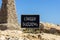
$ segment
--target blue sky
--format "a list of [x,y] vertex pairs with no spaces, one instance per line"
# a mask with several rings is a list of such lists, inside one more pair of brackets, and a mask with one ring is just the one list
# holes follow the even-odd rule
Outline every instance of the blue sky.
[[[22,21],[21,20],[21,15],[24,14],[36,14],[40,15],[40,21],[45,22],[53,23],[58,24],[60,24],[60,0],[15,0],[16,5],[16,9],[18,18],[18,22]],[[0,1],[0,6],[1,4],[1,0]]]

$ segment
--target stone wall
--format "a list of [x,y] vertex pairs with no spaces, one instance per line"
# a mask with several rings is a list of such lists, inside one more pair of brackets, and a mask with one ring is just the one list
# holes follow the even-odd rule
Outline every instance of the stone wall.
[[15,2],[14,0],[2,0],[2,4],[0,12],[0,24],[7,24],[7,28],[10,29],[20,29],[20,25],[18,23],[17,17],[16,13]]

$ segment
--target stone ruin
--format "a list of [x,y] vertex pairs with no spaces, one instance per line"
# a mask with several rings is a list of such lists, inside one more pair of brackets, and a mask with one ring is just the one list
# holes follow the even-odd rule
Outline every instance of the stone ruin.
[[7,30],[5,29],[16,30],[14,29],[19,30],[20,29],[20,25],[18,23],[17,17],[16,13],[15,2],[14,0],[2,0],[2,4],[0,10],[0,30]]

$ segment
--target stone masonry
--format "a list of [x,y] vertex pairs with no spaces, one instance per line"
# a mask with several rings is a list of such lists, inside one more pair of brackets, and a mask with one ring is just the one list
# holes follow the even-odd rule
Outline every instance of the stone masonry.
[[2,4],[0,10],[0,30],[11,29],[11,30],[15,29],[19,30],[17,29],[20,29],[20,25],[18,23],[16,13],[15,5],[15,1],[13,0],[2,0]]

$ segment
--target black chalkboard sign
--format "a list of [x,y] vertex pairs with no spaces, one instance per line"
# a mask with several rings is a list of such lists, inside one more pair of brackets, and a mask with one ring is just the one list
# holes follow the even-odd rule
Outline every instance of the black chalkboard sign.
[[39,15],[21,15],[21,28],[39,28]]

